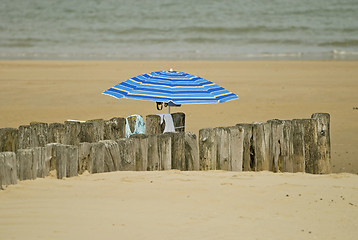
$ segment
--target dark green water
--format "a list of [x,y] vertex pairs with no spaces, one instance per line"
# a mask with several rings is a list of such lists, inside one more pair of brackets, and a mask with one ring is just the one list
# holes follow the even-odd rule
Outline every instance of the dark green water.
[[245,0],[197,1],[183,0],[147,0],[135,1],[113,0],[101,1],[88,0],[0,0],[0,59],[344,59],[358,59],[358,0],[261,0],[255,1]]

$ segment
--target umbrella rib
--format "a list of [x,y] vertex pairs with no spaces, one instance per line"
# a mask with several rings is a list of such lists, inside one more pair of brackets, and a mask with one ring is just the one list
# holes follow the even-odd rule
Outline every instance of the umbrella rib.
[[194,86],[196,85],[192,86],[170,86],[162,84],[142,83],[144,82],[137,81],[132,78],[133,79],[128,79],[130,80],[137,83],[141,85],[156,86],[160,87],[175,88],[202,88],[208,86],[216,85],[215,83],[211,83],[205,84],[201,86]]
[[[166,77],[156,76],[152,75],[152,73],[149,73],[144,75],[147,75],[152,78],[157,78],[167,80],[172,80],[169,77],[172,75],[163,75]],[[188,78],[187,78],[184,80],[183,80],[183,77],[187,76],[185,75],[176,75],[180,78],[177,79],[182,79],[181,81],[190,81],[193,79],[198,78],[196,79],[200,79],[201,78],[193,75],[192,77]]]
[[[169,99],[172,97],[166,96],[154,95],[150,94],[132,93],[129,91],[122,89],[117,88],[115,87],[111,87],[114,89],[127,93],[127,95],[136,96],[134,95],[141,96],[148,96],[152,97],[163,98]],[[204,96],[198,97],[193,97],[195,96],[189,97],[173,97],[176,99],[184,99],[188,98],[193,99],[216,99],[217,97],[221,97],[227,95],[234,94],[231,92],[226,92],[228,93],[219,94],[221,95],[216,95],[212,97],[202,97]]]
[[125,87],[133,90],[134,91],[138,90],[141,91],[146,92],[144,91],[151,92],[167,93],[170,94],[191,94],[196,93],[200,94],[203,93],[212,94],[219,91],[225,90],[225,89],[217,85],[212,85],[213,87],[205,89],[191,88],[185,88],[186,90],[177,91],[160,89],[161,88],[150,88],[145,86],[147,85],[142,85],[140,84],[139,86],[135,85],[133,85],[127,82],[124,82],[120,84],[121,87]]

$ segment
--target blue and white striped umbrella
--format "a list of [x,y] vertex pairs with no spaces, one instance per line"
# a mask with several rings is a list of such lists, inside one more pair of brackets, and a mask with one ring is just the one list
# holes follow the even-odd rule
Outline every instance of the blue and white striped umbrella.
[[170,70],[171,71],[157,71],[137,76],[129,79],[114,86],[102,93],[119,99],[123,98],[154,101],[166,103],[170,106],[185,104],[201,104],[226,102],[231,100],[238,99],[237,95],[203,78],[182,72]]

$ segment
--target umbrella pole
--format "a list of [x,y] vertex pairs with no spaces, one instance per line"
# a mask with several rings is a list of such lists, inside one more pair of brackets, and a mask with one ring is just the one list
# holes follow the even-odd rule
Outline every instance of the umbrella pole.
[[170,115],[170,104],[168,107],[168,112]]

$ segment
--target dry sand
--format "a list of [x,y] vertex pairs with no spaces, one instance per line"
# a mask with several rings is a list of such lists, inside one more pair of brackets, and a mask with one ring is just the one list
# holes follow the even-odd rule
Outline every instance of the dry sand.
[[209,127],[228,126],[240,123],[279,119],[310,118],[312,113],[327,112],[331,114],[331,131],[333,172],[348,172],[358,174],[358,61],[323,61],[319,62],[305,61],[142,61],[0,61],[0,128],[27,125],[32,121],[47,122],[62,122],[68,119],[86,120],[99,118],[108,119],[117,116],[124,117],[134,114],[148,115],[160,113],[153,102],[122,99],[120,100],[100,94],[105,90],[122,81],[140,74],[158,70],[174,69],[198,75],[214,82],[238,94],[241,99],[221,104],[187,105],[171,110],[186,112],[186,130],[198,134],[199,129]]
[[84,175],[63,180],[51,178],[23,181],[0,192],[0,239],[286,239],[358,239],[358,176],[350,174],[317,175],[261,172],[257,173],[245,172],[241,173],[216,171],[204,172],[191,172],[166,171],[162,172],[115,172],[102,174]]
[[[104,174],[86,175],[64,180],[57,180],[51,177],[23,182],[0,191],[0,239],[112,239],[237,239],[241,237],[249,239],[355,239],[358,234],[358,176],[345,173],[320,176],[305,174],[242,173],[228,172],[189,172],[167,171],[163,172],[120,172]],[[171,68],[204,77],[238,94],[241,99],[224,104],[194,105],[184,106],[173,110],[186,112],[187,130],[198,134],[199,129],[207,127],[228,126],[246,122],[263,121],[276,118],[281,119],[308,118],[314,112],[329,112],[331,116],[332,164],[334,172],[358,173],[358,108],[358,70],[358,61],[351,61],[179,61],[0,61],[0,128],[11,127],[28,124],[32,121],[53,122],[62,122],[68,119],[86,120],[100,118],[109,119],[116,116],[125,117],[134,113],[143,115],[159,113],[152,102],[129,100],[118,100],[99,93],[119,82],[143,73]]]

